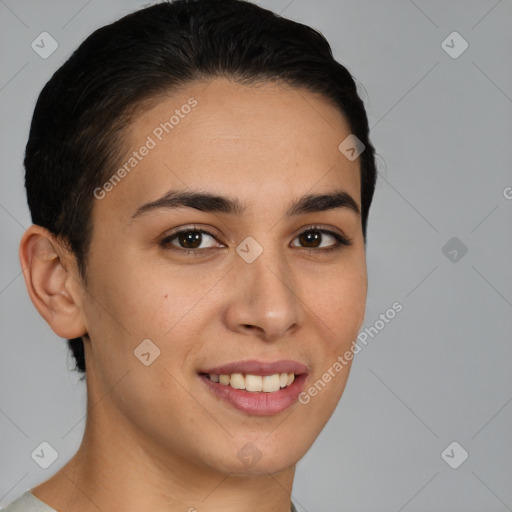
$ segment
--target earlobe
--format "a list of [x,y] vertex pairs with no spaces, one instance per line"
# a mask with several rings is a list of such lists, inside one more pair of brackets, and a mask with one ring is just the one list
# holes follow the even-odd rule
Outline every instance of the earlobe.
[[73,275],[68,267],[72,266],[74,257],[65,251],[60,242],[46,229],[40,226],[32,225],[24,234],[20,243],[19,256],[28,292],[35,307],[58,336],[70,339],[77,338],[86,333],[85,325],[82,314],[79,290],[80,285],[78,276]]

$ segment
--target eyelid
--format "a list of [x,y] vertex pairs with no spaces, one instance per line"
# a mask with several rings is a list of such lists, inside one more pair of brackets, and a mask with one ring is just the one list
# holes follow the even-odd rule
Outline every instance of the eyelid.
[[[170,246],[170,241],[176,237],[181,233],[186,233],[192,231],[198,232],[202,234],[205,234],[216,240],[218,244],[225,245],[218,240],[218,236],[205,229],[200,227],[196,225],[185,225],[174,230],[167,234],[161,239],[160,244],[163,245],[169,244]],[[188,249],[176,247],[177,250],[186,251],[205,251],[213,248],[201,249]]]
[[306,225],[301,227],[296,233],[295,238],[299,236],[305,232],[312,231],[318,231],[324,233],[341,237],[347,240],[350,240],[349,237],[344,234],[339,228],[335,228],[329,225],[317,224]]

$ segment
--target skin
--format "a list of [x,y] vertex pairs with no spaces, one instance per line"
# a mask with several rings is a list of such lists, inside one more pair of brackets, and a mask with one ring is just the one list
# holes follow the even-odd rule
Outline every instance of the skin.
[[[296,463],[310,447],[333,412],[343,392],[351,368],[349,364],[306,405],[297,403],[278,415],[257,416],[238,411],[209,392],[197,374],[198,370],[244,359],[299,361],[308,367],[307,388],[324,374],[353,343],[364,319],[367,285],[366,260],[360,216],[346,207],[289,217],[282,216],[289,203],[300,196],[345,190],[361,208],[359,160],[348,161],[337,147],[351,133],[346,120],[330,102],[309,92],[275,84],[243,86],[220,78],[208,83],[189,84],[183,92],[173,93],[136,117],[128,131],[127,155],[142,145],[149,134],[192,96],[199,103],[104,199],[94,201],[92,242],[88,262],[88,283],[81,282],[74,257],[45,229],[32,225],[21,241],[20,256],[29,293],[37,309],[60,337],[73,338],[84,335],[87,371],[88,413],[83,441],[76,455],[50,479],[31,490],[36,496],[61,512],[170,510],[247,511],[288,511]],[[198,211],[193,208],[159,209],[131,219],[138,207],[158,198],[170,189],[201,190],[245,201],[249,211],[243,216]],[[184,255],[176,238],[172,250],[158,244],[173,229],[192,226],[211,232],[216,238],[204,237],[201,248],[214,247],[208,254]],[[327,254],[321,251],[336,241],[325,234],[319,248],[308,249],[299,235],[314,224],[346,235],[353,243]],[[246,236],[252,236],[264,250],[253,263],[247,264],[234,250]],[[147,337],[160,349],[160,356],[146,367],[134,355],[133,350]],[[249,441],[262,453],[256,464],[246,465],[236,454]]]

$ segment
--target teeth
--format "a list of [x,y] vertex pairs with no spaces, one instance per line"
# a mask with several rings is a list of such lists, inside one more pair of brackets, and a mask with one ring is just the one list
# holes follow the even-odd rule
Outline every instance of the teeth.
[[266,392],[271,392],[278,391],[280,388],[280,375],[278,374],[273,374],[275,375],[268,376],[264,376],[262,380],[263,380],[263,391]]
[[245,389],[245,380],[242,374],[238,373],[236,373],[231,375],[230,380],[230,386],[236,389]]
[[230,375],[208,375],[211,381],[225,385],[229,385],[235,389],[246,390],[252,392],[275,392],[294,383],[295,375],[292,373],[284,373],[265,376],[254,375],[250,374],[244,375],[240,373],[235,373]]
[[240,389],[245,389],[249,391],[256,392],[265,391],[263,382],[265,377],[264,376],[263,380],[261,376],[253,375],[246,375],[245,380],[245,386]]

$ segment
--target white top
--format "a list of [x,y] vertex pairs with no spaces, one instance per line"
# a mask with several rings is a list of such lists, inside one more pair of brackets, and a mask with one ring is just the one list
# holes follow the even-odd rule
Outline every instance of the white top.
[[33,495],[29,489],[21,496],[13,501],[4,508],[0,509],[3,512],[57,512],[57,511]]
[[[9,504],[4,508],[0,509],[1,512],[57,512],[57,511],[45,503],[34,496],[29,489],[20,497]],[[292,501],[290,512],[297,512]]]

